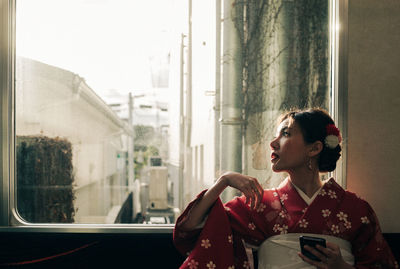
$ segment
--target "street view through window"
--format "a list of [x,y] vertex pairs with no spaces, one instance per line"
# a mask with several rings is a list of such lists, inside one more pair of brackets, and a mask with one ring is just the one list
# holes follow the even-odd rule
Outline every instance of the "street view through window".
[[[287,109],[314,106],[330,109],[332,92],[331,57],[331,0],[317,1],[305,6],[306,1],[263,0],[257,1],[169,0],[16,0],[15,130],[15,178],[17,211],[22,221],[30,223],[70,223],[93,224],[131,223],[140,224],[173,224],[186,205],[202,190],[209,187],[225,171],[238,171],[257,177],[265,188],[277,186],[285,175],[271,173],[269,165],[269,142],[275,133],[277,116]],[[222,194],[223,201],[239,194],[230,189]]]

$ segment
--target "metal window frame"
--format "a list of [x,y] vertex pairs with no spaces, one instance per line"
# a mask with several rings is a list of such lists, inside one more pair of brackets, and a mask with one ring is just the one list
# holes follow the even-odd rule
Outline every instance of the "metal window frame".
[[[1,138],[0,149],[2,153],[0,159],[0,171],[1,175],[0,190],[1,197],[0,214],[0,232],[16,232],[75,233],[172,233],[173,225],[111,224],[38,224],[26,223],[19,217],[15,209],[14,199],[15,195],[14,175],[15,161],[15,111],[14,83],[15,77],[15,12],[16,0],[0,0],[0,80],[1,98],[0,102],[1,124]],[[334,175],[342,186],[346,187],[346,163],[347,149],[346,145],[347,131],[347,63],[348,17],[348,0],[331,0],[331,7],[335,8],[335,19],[340,25],[340,31],[334,33],[333,59],[335,63],[333,66],[334,70],[332,79],[333,89],[331,113],[341,129],[344,140],[342,150],[342,159],[339,163]]]
[[347,133],[348,93],[347,67],[348,65],[348,0],[333,0],[331,2],[334,12],[334,23],[337,24],[332,26],[336,29],[332,34],[332,38],[334,38],[333,47],[333,52],[332,50],[334,64],[332,65],[332,69],[334,70],[332,79],[333,89],[331,106],[331,113],[341,132],[342,138],[342,155],[337,164],[337,168],[332,174],[339,184],[345,189],[347,185],[346,175],[347,177]]

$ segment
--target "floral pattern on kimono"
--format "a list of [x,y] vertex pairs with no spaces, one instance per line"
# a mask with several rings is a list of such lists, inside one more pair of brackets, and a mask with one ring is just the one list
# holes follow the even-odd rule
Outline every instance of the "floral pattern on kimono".
[[213,205],[203,228],[189,232],[181,231],[180,225],[194,204],[204,195],[205,190],[190,204],[178,219],[174,231],[174,244],[181,253],[188,256],[180,268],[251,268],[245,251],[244,242],[257,246],[271,236],[288,233],[307,233],[331,235],[347,240],[351,243],[356,268],[398,268],[398,265],[382,235],[376,215],[369,204],[354,194],[342,188],[332,179],[325,183],[314,201],[309,205],[303,200],[290,181],[287,179],[278,189],[264,190],[263,199],[259,207],[253,211],[246,205],[244,196],[238,197],[223,205],[219,198]]

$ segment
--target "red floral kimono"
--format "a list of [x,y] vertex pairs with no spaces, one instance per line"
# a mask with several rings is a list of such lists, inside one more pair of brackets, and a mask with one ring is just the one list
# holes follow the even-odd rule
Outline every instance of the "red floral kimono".
[[245,203],[245,196],[238,197],[223,205],[219,198],[209,212],[208,217],[203,228],[188,232],[182,231],[180,225],[196,201],[204,195],[205,191],[199,194],[197,198],[189,204],[177,221],[174,231],[174,244],[181,253],[188,256],[180,268],[204,268],[208,269],[221,268],[251,268],[243,242],[257,246],[271,236],[286,233],[309,233],[331,235],[351,242],[356,268],[398,268],[398,264],[394,258],[390,249],[382,235],[376,215],[368,203],[350,192],[344,190],[332,179],[325,183],[314,201],[309,205],[303,200],[289,180],[288,179],[277,189],[264,190],[263,201],[257,209],[251,209]]

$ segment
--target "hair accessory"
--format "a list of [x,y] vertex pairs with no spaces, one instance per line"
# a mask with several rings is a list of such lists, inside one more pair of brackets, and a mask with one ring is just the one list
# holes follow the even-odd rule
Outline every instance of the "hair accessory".
[[341,137],[339,129],[333,124],[328,124],[326,127],[326,131],[327,135],[324,141],[325,144],[328,148],[333,149],[337,147],[341,141],[342,138]]

